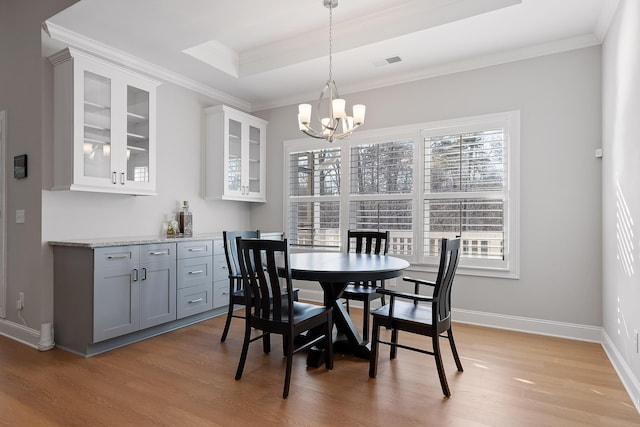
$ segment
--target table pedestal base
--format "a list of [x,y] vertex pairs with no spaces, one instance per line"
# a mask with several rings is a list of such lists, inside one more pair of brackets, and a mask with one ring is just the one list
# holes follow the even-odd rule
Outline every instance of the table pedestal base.
[[[354,354],[356,357],[369,360],[371,351],[369,342],[365,341],[359,344],[355,344],[349,341],[344,334],[334,334],[333,349],[334,353],[350,354]],[[322,366],[326,360],[326,352],[324,348],[316,345],[312,347],[308,350],[307,362],[307,366],[311,368],[316,368]],[[301,343],[307,340],[311,340],[309,336],[303,338],[300,335],[296,340]]]

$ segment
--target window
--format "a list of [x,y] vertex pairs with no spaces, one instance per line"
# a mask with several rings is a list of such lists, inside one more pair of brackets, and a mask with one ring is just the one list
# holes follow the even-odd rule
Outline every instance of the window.
[[285,142],[285,156],[287,165],[285,209],[289,242],[295,247],[340,250],[346,243],[347,229],[372,230],[389,230],[391,235],[390,254],[403,257],[412,262],[415,268],[433,269],[437,264],[440,239],[462,236],[461,271],[471,274],[511,277],[518,277],[519,112],[509,112],[447,121],[371,131],[356,132],[348,139],[329,144],[323,141],[303,140]]

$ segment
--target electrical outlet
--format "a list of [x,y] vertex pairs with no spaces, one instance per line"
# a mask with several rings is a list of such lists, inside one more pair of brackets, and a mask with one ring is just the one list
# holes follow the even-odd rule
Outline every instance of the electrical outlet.
[[24,294],[23,292],[19,292],[19,298],[16,302],[16,307],[18,310],[22,310],[24,307]]

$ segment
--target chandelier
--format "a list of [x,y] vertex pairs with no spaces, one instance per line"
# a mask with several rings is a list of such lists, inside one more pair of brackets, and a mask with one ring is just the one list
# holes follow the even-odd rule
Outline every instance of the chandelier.
[[[358,127],[364,123],[365,111],[365,106],[361,104],[357,104],[353,106],[353,112],[352,116],[348,116],[346,112],[346,104],[345,100],[340,98],[335,81],[332,76],[332,9],[338,6],[338,0],[323,0],[323,5],[329,9],[329,78],[321,92],[317,103],[316,116],[321,127],[319,132],[310,127],[312,108],[311,104],[299,104],[298,120],[299,128],[302,132],[311,137],[326,140],[331,143],[336,139],[342,139],[347,137]],[[320,112],[322,100],[327,96],[328,104],[328,114],[321,118]]]

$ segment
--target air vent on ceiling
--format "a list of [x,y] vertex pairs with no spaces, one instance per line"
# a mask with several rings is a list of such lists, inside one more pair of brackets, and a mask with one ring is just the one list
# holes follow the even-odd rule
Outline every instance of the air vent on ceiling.
[[373,62],[374,65],[378,67],[385,66],[390,64],[397,63],[402,61],[402,58],[398,56],[391,56],[393,57],[389,57],[380,59],[375,59]]

